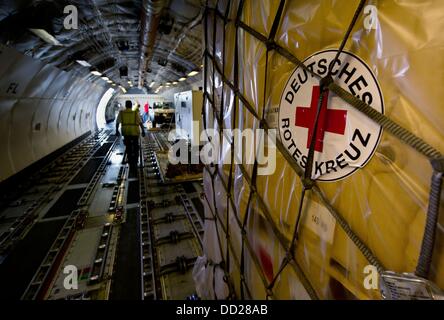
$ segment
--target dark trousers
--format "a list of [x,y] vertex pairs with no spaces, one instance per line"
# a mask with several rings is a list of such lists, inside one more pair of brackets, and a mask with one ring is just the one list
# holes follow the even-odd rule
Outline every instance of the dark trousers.
[[128,162],[131,165],[129,166],[133,165],[137,166],[138,159],[139,153],[139,137],[137,136],[124,136],[124,143],[126,148],[125,152],[127,156]]

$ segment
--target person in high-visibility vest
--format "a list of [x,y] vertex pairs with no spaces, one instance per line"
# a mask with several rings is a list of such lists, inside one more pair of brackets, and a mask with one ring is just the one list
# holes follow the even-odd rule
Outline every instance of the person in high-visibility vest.
[[139,112],[135,110],[132,110],[132,103],[129,99],[125,103],[125,109],[120,111],[117,118],[116,123],[116,136],[119,136],[119,126],[121,123],[121,130],[124,137],[124,142],[126,149],[126,153],[128,158],[128,162],[131,164],[137,163],[137,159],[139,152],[139,136],[141,132],[143,137],[145,136],[145,132],[141,118]]

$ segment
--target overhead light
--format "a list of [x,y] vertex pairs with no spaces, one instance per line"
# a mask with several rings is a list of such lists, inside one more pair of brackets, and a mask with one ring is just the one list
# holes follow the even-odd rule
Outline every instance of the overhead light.
[[200,67],[203,68],[204,66],[202,63]]
[[155,93],[157,94],[158,93],[160,89],[158,89],[160,88],[156,89]]
[[171,83],[174,85],[178,84],[178,82],[174,81],[176,82]]
[[113,81],[109,80],[108,79],[107,83],[113,83]]
[[159,89],[163,88],[163,85],[161,85],[157,88]]
[[114,84],[113,82],[112,86],[116,86],[115,82]]
[[171,86],[169,85],[164,86],[167,88],[168,88]]
[[151,88],[154,86],[155,82],[154,81],[152,82],[151,83],[149,86]]
[[130,81],[128,81],[128,84],[132,84],[132,82]]
[[180,82],[187,80],[185,79],[187,78],[183,77],[177,80]]
[[187,75],[190,77],[197,75],[199,72],[197,71],[192,71]]
[[166,85],[171,85],[171,83],[170,82],[166,82]]
[[85,67],[91,67],[91,65],[87,62],[83,60],[76,60],[77,63]]
[[53,36],[43,29],[28,29],[37,36],[39,37],[46,42],[50,44],[58,46],[62,46],[62,44]]
[[100,78],[106,81],[111,80],[109,78],[104,76],[105,77],[102,77]]
[[119,86],[121,90],[125,93],[128,91],[124,88],[125,87],[120,86]]
[[102,74],[100,72],[96,71],[92,71],[91,74],[98,76],[101,76]]

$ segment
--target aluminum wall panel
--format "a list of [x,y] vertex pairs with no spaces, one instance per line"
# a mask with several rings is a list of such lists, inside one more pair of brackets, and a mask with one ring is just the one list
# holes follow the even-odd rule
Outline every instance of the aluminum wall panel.
[[3,138],[0,142],[1,151],[0,156],[0,181],[4,180],[66,144],[90,130],[95,130],[95,110],[101,97],[105,91],[104,87],[84,80],[68,72],[63,71],[34,59],[5,46],[0,46],[0,133]]

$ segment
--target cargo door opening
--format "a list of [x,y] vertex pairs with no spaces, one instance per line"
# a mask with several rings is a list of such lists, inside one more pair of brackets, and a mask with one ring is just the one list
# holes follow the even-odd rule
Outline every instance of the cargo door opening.
[[107,125],[105,113],[106,113],[106,108],[115,90],[113,88],[109,88],[102,97],[98,105],[96,113],[96,124],[98,129],[102,129],[103,128]]

